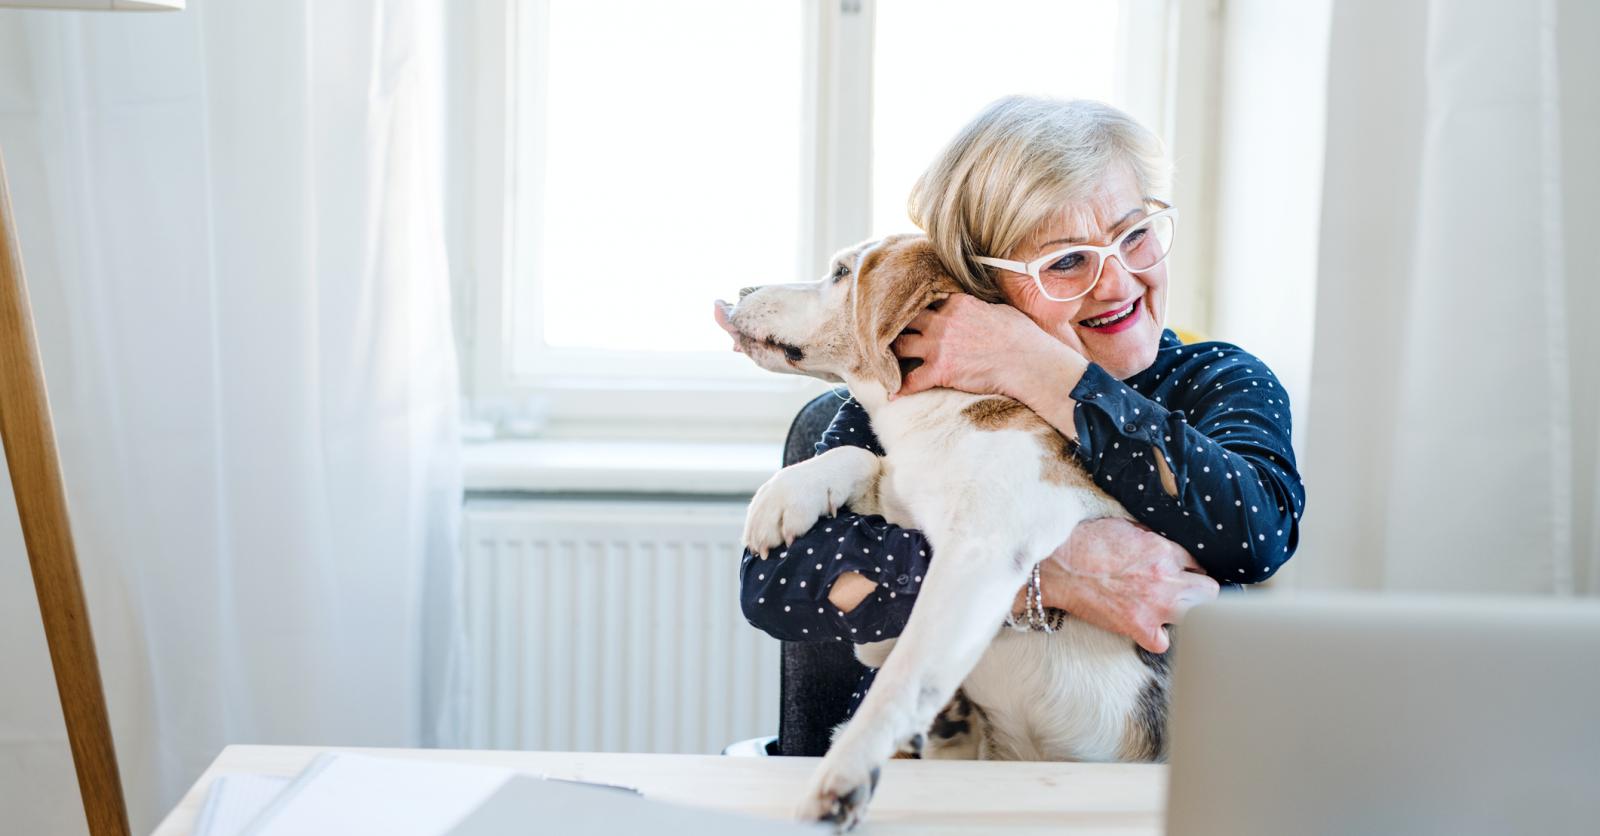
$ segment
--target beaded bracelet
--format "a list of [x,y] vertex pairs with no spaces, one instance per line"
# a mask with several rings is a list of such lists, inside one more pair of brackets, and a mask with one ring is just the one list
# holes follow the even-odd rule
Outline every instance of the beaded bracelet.
[[1029,617],[1034,628],[1047,634],[1055,632],[1046,615],[1042,600],[1041,573],[1040,564],[1035,564],[1032,568],[1029,584],[1029,596],[1032,601],[1033,607]]
[[1005,620],[1006,625],[1018,632],[1036,632],[1053,633],[1054,629],[1047,618],[1042,602],[1042,590],[1040,580],[1040,564],[1035,564],[1031,570],[1029,580],[1024,589],[1024,606],[1021,620],[1008,613]]

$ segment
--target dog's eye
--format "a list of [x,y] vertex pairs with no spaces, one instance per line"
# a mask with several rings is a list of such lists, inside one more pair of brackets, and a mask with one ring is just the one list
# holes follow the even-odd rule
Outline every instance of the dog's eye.
[[832,278],[835,282],[841,280],[850,274],[850,268],[846,265],[841,263],[835,266],[832,274]]

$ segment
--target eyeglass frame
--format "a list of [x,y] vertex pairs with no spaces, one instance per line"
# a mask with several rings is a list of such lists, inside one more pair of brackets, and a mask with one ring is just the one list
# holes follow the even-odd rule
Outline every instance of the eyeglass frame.
[[[1126,271],[1136,274],[1145,273],[1161,265],[1170,253],[1172,246],[1170,242],[1167,249],[1155,263],[1143,268],[1135,269],[1128,266],[1119,251],[1120,246],[1128,235],[1158,218],[1167,217],[1171,219],[1173,242],[1176,237],[1178,209],[1161,201],[1150,198],[1149,202],[1163,208],[1145,216],[1118,235],[1106,246],[1083,244],[1073,245],[1044,255],[1030,262],[1013,261],[985,256],[975,256],[974,260],[983,265],[995,267],[1030,276],[1042,294],[1051,301],[1062,302],[1076,301],[1088,295],[1098,284],[1108,260],[1114,256]],[[1045,287],[1040,274],[1041,269],[1047,264],[1075,252],[1094,252],[1099,258],[1097,273],[1086,289],[1076,295],[1064,298],[1053,297]]]

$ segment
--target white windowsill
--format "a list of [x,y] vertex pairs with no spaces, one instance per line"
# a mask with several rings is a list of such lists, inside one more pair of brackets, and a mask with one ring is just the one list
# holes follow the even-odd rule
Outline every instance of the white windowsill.
[[779,469],[783,445],[769,442],[693,442],[570,440],[541,439],[470,442],[463,446],[463,478],[466,491],[614,493],[656,493],[690,495],[725,494],[751,494]]

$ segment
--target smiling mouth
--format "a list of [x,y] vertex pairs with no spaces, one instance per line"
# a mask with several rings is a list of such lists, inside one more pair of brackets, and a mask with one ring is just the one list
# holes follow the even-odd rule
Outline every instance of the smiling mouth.
[[1078,321],[1081,326],[1095,329],[1106,328],[1117,325],[1135,314],[1139,308],[1140,300],[1136,299],[1122,308],[1112,311],[1100,316]]

